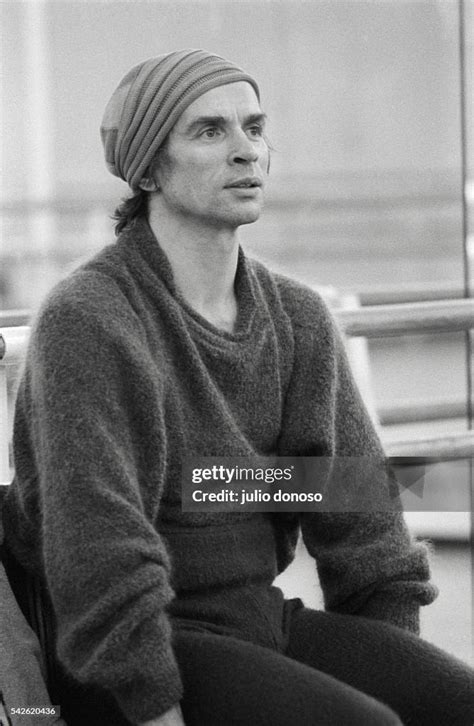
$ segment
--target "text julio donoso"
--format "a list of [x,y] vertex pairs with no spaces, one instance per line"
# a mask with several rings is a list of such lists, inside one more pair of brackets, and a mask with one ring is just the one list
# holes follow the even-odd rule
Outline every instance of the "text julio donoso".
[[[192,490],[192,501],[198,503],[230,503],[243,505],[249,503],[267,503],[274,502],[278,503],[297,502],[321,502],[324,496],[319,492],[295,491],[290,492],[277,489],[270,491],[252,488],[223,488],[211,491],[203,488],[197,488]],[[193,485],[202,483],[233,485],[248,483],[274,484],[280,482],[287,482],[292,480],[294,467],[281,468],[227,467],[220,465],[214,465],[208,468],[192,468],[192,481]]]

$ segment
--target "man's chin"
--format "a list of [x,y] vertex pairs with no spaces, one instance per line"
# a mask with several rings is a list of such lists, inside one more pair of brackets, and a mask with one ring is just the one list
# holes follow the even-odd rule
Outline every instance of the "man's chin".
[[257,221],[261,215],[262,209],[261,205],[250,207],[250,204],[249,208],[241,210],[235,215],[238,221],[236,226],[250,224]]
[[260,212],[254,215],[250,215],[241,221],[238,226],[249,224],[256,222],[259,218],[260,216]]
[[238,209],[229,210],[226,212],[217,214],[211,218],[213,226],[236,229],[238,227],[256,222],[260,217],[262,210],[262,206],[260,205],[247,205]]

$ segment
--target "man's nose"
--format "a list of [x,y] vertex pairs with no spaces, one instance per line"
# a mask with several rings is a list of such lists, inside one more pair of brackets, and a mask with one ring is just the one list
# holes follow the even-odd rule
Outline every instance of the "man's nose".
[[256,142],[251,140],[244,131],[239,131],[234,136],[232,149],[229,156],[229,162],[236,164],[249,163],[256,162],[259,157],[259,153]]

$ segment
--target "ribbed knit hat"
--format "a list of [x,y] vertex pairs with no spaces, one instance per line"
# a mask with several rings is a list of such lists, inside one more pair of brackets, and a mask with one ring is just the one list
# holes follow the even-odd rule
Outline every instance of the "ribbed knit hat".
[[107,105],[100,129],[107,167],[112,173],[126,181],[132,189],[136,189],[164,140],[184,110],[195,100],[210,89],[233,82],[246,81],[251,83],[259,99],[259,89],[254,79],[234,63],[203,50],[180,50],[149,59],[133,67],[120,82]]

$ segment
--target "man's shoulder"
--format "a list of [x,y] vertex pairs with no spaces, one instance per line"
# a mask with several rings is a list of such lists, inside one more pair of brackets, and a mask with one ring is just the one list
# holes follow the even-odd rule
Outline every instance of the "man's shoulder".
[[110,321],[126,315],[130,306],[124,293],[124,286],[121,280],[126,273],[114,245],[110,245],[89,260],[85,261],[56,283],[44,300],[36,315],[33,325],[35,330],[41,329],[42,334],[49,334],[58,331],[62,333],[79,325],[94,325],[97,321],[101,321],[101,327],[106,328]]
[[333,288],[326,286],[319,286],[311,287],[300,281],[283,274],[274,272],[257,260],[251,258],[250,263],[253,271],[262,286],[273,289],[286,313],[291,319],[293,324],[299,327],[319,327],[323,324],[331,325],[334,317],[330,311],[330,305],[334,295]]

